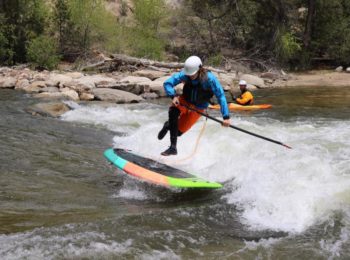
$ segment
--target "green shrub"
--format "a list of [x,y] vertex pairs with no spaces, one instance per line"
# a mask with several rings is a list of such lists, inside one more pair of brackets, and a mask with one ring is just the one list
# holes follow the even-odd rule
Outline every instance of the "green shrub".
[[295,36],[291,33],[288,32],[281,35],[277,43],[276,49],[277,59],[283,63],[287,62],[296,57],[299,52],[301,51],[301,44],[299,44]]
[[45,68],[50,70],[56,68],[60,59],[60,57],[57,53],[57,43],[52,39],[47,36],[40,36],[30,41],[27,48],[27,60],[31,62],[37,67]]
[[218,53],[218,54],[213,55],[208,58],[207,63],[208,64],[214,66],[220,66],[222,64],[223,58],[222,54]]

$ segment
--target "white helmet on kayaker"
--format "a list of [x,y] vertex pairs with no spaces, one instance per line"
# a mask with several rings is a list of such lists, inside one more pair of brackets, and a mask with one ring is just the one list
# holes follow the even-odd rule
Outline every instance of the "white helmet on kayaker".
[[240,87],[241,85],[244,86],[245,85],[246,87],[247,83],[245,80],[240,80],[239,83]]
[[201,59],[197,56],[190,56],[190,57],[186,59],[184,67],[184,71],[185,75],[190,76],[194,75],[200,68],[202,66],[202,62]]

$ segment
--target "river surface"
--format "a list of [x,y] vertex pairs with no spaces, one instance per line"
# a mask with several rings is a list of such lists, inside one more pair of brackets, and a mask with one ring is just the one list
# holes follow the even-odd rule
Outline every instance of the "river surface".
[[[160,142],[156,136],[167,116],[168,99],[149,104],[107,105],[96,103],[81,104],[69,103],[75,108],[58,119],[31,115],[25,111],[27,107],[40,101],[18,91],[0,90],[0,259],[350,259],[350,88],[308,88],[267,89],[255,92],[256,103],[271,103],[273,109],[250,112],[231,112],[232,124],[258,134],[280,141],[293,147],[292,150],[219,125],[215,122],[202,119],[178,141],[178,156],[163,159],[158,154],[169,146],[168,135]],[[210,180],[224,183],[224,189],[204,192],[170,190],[138,181],[127,176],[103,159],[103,151],[110,147],[127,148],[138,154],[155,159]],[[193,157],[186,159],[194,150],[197,139],[200,143]],[[219,113],[210,111],[210,115],[220,117]],[[204,126],[204,134],[199,136]]]

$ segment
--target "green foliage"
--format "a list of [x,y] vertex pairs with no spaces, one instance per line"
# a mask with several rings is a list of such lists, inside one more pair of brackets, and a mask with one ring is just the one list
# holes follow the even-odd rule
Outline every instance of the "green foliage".
[[12,33],[11,26],[6,25],[4,15],[0,15],[0,63],[6,64],[10,64],[13,59],[14,52],[13,51],[12,46],[9,40],[9,35],[13,34]]
[[91,48],[99,48],[112,51],[118,48],[115,40],[118,35],[117,19],[105,9],[104,1],[100,0],[56,0],[55,5],[54,14],[55,30],[59,32],[60,52],[66,57],[71,57],[86,56],[91,50]]
[[134,0],[134,15],[138,26],[142,27],[142,29],[145,29],[151,33],[157,33],[161,24],[162,20],[164,19],[166,15],[165,10],[165,5],[164,0]]
[[223,61],[223,57],[222,54],[218,53],[218,54],[213,55],[208,58],[207,60],[207,64],[214,66],[219,66],[221,65]]
[[131,35],[130,36],[131,42],[130,40],[131,54],[138,57],[140,57],[152,59],[158,59],[158,60],[162,59],[163,54],[164,50],[164,44],[162,40],[149,33],[143,31],[139,29],[132,29],[134,30],[130,30]]
[[30,1],[22,0],[3,0],[0,7],[1,22],[0,25],[1,42],[2,48],[0,61],[9,64],[13,64],[17,62],[26,62],[26,44],[32,39],[43,33],[45,29],[45,25],[47,21],[48,13],[48,9],[43,0],[34,0]]
[[164,0],[134,0],[134,13],[136,24],[130,29],[128,34],[130,53],[135,56],[153,59],[162,59],[165,47],[164,41],[160,35],[161,28],[164,28],[164,21],[166,17]]
[[30,41],[27,48],[27,55],[28,61],[32,62],[36,67],[39,67],[51,70],[52,69],[56,68],[58,63],[60,59],[60,57],[57,53],[57,46],[56,41],[51,38],[47,36],[42,35]]
[[286,32],[280,36],[276,45],[276,49],[275,49],[278,60],[282,62],[283,63],[285,63],[295,58],[296,58],[297,54],[301,51],[301,44],[297,41],[296,37],[289,32]]

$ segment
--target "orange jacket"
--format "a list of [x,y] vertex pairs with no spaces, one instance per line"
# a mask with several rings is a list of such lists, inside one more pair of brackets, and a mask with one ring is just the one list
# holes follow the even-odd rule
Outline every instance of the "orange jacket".
[[252,93],[248,91],[246,91],[242,94],[237,98],[236,97],[236,102],[241,105],[252,105],[253,103],[254,98],[253,97]]

